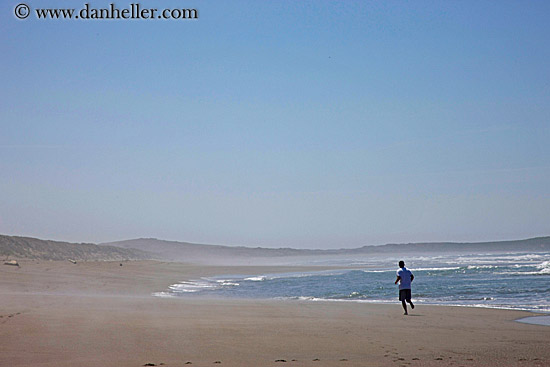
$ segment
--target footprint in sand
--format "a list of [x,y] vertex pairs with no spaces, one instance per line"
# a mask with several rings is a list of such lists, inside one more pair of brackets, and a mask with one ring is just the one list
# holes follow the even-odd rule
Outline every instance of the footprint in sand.
[[[14,316],[22,314],[19,312],[17,313],[15,313],[7,315],[4,317],[10,318],[14,317]],[[3,318],[4,316],[5,315],[0,315],[0,318]]]

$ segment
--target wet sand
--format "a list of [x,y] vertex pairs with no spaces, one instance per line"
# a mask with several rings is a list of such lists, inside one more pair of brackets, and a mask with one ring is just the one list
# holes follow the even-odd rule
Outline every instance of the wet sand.
[[343,302],[323,302],[264,300],[226,300],[201,298],[180,299],[151,297],[152,293],[165,290],[170,284],[203,276],[229,274],[256,274],[305,270],[312,269],[281,267],[211,267],[149,261],[139,262],[99,262],[82,263],[21,261],[21,268],[0,265],[0,366],[142,366],[148,364],[161,366],[253,366],[550,366],[550,327],[520,323],[513,320],[532,315],[526,312],[469,308],[418,305],[410,316],[403,316],[400,304],[389,305]]

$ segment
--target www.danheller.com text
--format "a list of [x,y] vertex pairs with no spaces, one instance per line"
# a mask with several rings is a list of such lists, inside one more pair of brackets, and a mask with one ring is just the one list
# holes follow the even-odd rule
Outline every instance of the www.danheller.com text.
[[[110,3],[107,7],[97,8],[87,3],[80,9],[70,8],[35,8],[34,11],[38,19],[79,19],[86,20],[103,19],[107,20],[122,19],[129,19],[133,20],[146,19],[198,19],[198,9],[169,8],[161,9],[150,7],[146,7],[138,3],[132,3],[125,7],[119,8],[114,3]],[[26,16],[20,16],[21,10],[15,12],[19,19],[25,19],[31,11],[29,7],[24,4],[20,4],[16,9],[23,5],[25,6],[27,12]]]

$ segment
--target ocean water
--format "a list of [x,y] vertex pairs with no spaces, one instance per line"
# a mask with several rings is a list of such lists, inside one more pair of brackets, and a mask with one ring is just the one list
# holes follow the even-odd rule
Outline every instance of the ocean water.
[[[409,257],[404,259],[408,268],[415,274],[413,285],[413,301],[419,304],[431,304],[513,309],[550,313],[550,253],[509,253],[505,254],[450,255]],[[271,298],[354,302],[389,303],[397,302],[398,288],[395,283],[398,258],[379,258],[327,259],[297,263],[293,265],[319,265],[349,267],[353,269],[276,274],[258,274],[254,276],[235,275],[187,280],[173,285],[167,290],[153,295],[164,297],[186,297],[205,296],[267,299]]]

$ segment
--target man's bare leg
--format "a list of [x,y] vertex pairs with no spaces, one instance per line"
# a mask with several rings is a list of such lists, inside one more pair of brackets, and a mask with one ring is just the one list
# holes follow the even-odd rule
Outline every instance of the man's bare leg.
[[404,315],[408,315],[407,305],[406,304],[405,300],[403,300],[402,303],[403,308],[405,312],[404,311]]

